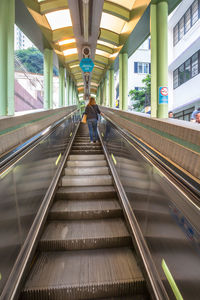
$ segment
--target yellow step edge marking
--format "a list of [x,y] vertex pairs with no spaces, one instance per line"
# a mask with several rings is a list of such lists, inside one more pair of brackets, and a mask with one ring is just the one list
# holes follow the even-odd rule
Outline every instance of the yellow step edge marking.
[[0,272],[0,281],[2,278],[2,276]]
[[117,162],[113,154],[111,154],[111,156],[116,166]]
[[72,131],[70,134],[70,138],[72,135]]
[[57,159],[55,163],[55,165],[57,165],[62,155],[61,156],[61,152]]
[[104,137],[104,133],[102,133],[102,137]]
[[170,285],[177,300],[183,300],[183,298],[176,284],[168,267],[166,264],[165,260],[163,259],[162,258],[162,262],[161,264],[164,272]]

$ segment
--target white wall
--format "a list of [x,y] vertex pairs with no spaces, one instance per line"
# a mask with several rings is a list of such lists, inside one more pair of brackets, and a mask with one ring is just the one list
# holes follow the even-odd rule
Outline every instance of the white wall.
[[193,78],[180,86],[178,88],[174,89],[174,93],[173,91],[174,97],[173,108],[180,106],[188,102],[199,99],[200,97],[200,74],[199,74]]

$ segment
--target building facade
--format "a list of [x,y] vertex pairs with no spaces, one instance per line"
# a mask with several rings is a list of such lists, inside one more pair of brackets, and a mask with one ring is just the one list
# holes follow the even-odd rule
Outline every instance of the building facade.
[[33,43],[29,40],[19,28],[15,25],[15,34],[14,32],[15,38],[15,50],[28,49],[26,48],[34,47]]
[[190,120],[191,114],[193,110],[200,106],[200,87],[199,89],[200,81],[200,0],[183,0],[169,18],[168,36],[169,42],[169,83],[169,108],[173,110],[175,117],[186,120]]

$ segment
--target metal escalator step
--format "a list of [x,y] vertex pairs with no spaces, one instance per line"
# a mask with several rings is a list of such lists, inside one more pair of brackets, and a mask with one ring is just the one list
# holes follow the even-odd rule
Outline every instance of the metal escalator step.
[[[150,300],[149,295],[145,294],[147,295],[142,294],[140,295],[129,296],[115,297],[110,298],[97,299],[100,300]],[[90,299],[93,300],[95,299]],[[95,300],[97,300],[96,298]]]
[[108,167],[79,167],[75,168],[65,168],[65,175],[70,175],[74,176],[75,175],[107,175],[109,174],[109,170]]
[[95,144],[97,143],[90,144],[90,143],[88,144],[83,144],[81,145],[73,144],[72,149],[76,150],[93,149],[101,150],[102,148],[100,144]]
[[112,185],[112,177],[109,175],[90,175],[86,176],[63,176],[61,180],[62,186],[97,186]]
[[94,160],[78,161],[74,161],[76,160],[71,161],[67,161],[67,162],[66,166],[69,167],[92,167],[107,166],[107,162],[104,158],[104,160],[98,160],[92,161]]
[[116,192],[113,186],[80,186],[78,187],[60,187],[57,192],[56,195],[56,199],[66,199],[64,200],[71,199],[79,200],[82,199],[93,199],[112,198],[116,196]]
[[89,149],[80,150],[76,150],[72,149],[70,153],[70,155],[79,155],[77,154],[82,155],[84,154],[89,155],[99,155],[104,153],[103,150]]
[[94,200],[57,200],[53,205],[49,214],[49,219],[63,219],[89,219],[118,217],[122,216],[122,210],[117,199],[96,199]]
[[110,219],[85,220],[49,221],[39,242],[39,249],[42,251],[50,251],[73,250],[92,249],[112,247],[116,247],[131,246],[131,238],[124,222],[122,218],[112,218]]
[[86,155],[69,155],[69,156],[68,160],[73,161],[79,161],[82,160],[80,161],[94,160],[92,161],[100,160],[104,160],[105,158],[106,157],[102,154],[98,155],[88,155],[90,156]]
[[21,295],[21,299],[32,300],[48,299],[55,300],[95,299],[116,296],[146,294],[146,286],[145,281],[139,268],[131,248],[124,247],[120,248],[72,251],[41,252],[28,277],[24,288]]

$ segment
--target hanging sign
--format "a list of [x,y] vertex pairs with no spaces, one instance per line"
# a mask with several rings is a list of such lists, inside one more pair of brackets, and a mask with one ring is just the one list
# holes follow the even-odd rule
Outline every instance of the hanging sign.
[[83,58],[80,63],[80,66],[82,70],[84,73],[87,72],[92,72],[94,65],[93,61],[89,58]]
[[159,104],[168,104],[168,87],[159,87]]

